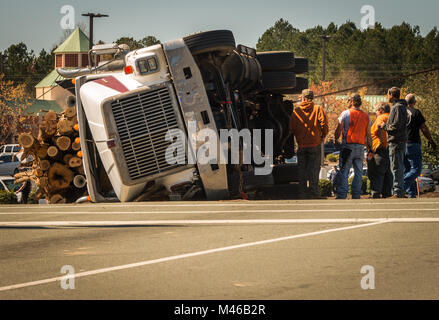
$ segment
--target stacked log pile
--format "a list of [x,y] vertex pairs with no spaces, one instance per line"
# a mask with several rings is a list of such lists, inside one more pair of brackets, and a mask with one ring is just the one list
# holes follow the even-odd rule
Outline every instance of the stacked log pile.
[[84,170],[82,162],[82,155],[78,130],[78,126],[75,106],[71,106],[60,114],[52,111],[47,111],[40,125],[38,137],[36,137],[30,133],[23,133],[19,135],[18,142],[24,150],[21,160],[27,159],[30,154],[33,158],[30,170],[15,174],[16,183],[22,183],[26,180],[31,179],[36,183],[38,189],[36,196],[37,199],[45,198],[49,203],[68,203],[73,202],[86,193],[86,182]]

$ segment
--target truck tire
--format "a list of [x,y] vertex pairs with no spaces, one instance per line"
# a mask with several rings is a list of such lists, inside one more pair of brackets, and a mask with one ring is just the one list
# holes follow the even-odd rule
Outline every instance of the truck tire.
[[265,91],[273,91],[277,92],[281,90],[289,89],[293,89],[296,85],[296,76],[294,72],[288,71],[275,71],[271,72],[263,72],[262,77],[262,85]]
[[202,32],[184,37],[183,39],[185,43],[190,50],[193,55],[209,52],[218,51],[227,53],[235,49],[236,45],[234,37],[232,32],[228,30],[214,30],[212,31]]
[[272,51],[268,52],[261,52],[257,53],[257,58],[261,66],[263,71],[278,71],[289,70],[293,68],[295,64],[294,53],[289,51]]
[[280,94],[301,94],[303,89],[308,89],[308,79],[301,77],[296,77],[296,84],[295,88],[282,90],[279,91]]
[[309,64],[308,59],[300,57],[296,57],[298,58],[295,58],[295,64],[292,70],[294,73],[299,74],[305,73],[309,71]]

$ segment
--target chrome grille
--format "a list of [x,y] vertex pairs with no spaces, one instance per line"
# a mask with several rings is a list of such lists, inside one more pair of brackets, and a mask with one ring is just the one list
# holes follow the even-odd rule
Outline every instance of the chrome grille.
[[166,162],[165,155],[166,149],[173,141],[166,141],[165,137],[168,130],[179,128],[176,115],[173,106],[169,90],[167,87],[142,92],[114,101],[111,105],[126,163],[131,180],[139,179],[156,174],[181,166],[180,164],[170,164]]

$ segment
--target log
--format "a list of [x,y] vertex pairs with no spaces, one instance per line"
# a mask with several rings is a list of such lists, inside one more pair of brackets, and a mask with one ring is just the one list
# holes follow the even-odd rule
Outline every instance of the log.
[[39,159],[46,159],[48,155],[47,152],[49,146],[50,145],[45,144],[41,145],[37,148],[36,155]]
[[75,117],[69,118],[69,119],[74,125],[78,123],[77,116],[73,116]]
[[44,177],[40,177],[37,181],[37,185],[41,188],[45,190],[47,192],[49,186],[48,177],[46,176],[42,176]]
[[76,105],[76,97],[72,95],[68,96],[66,99],[66,103],[67,107],[72,107]]
[[82,159],[78,157],[74,156],[69,160],[69,167],[74,168],[76,168],[82,166]]
[[62,119],[58,121],[57,125],[57,129],[60,135],[67,135],[72,134],[74,129],[73,128],[74,125],[73,122],[67,119]]
[[47,112],[44,117],[44,120],[49,121],[56,121],[58,117],[56,112],[55,112],[51,110]]
[[80,143],[76,143],[76,142],[77,141],[73,142],[71,146],[72,150],[77,151],[78,151],[82,148],[81,147]]
[[32,175],[36,177],[42,177],[44,174],[43,170],[39,168],[38,169],[34,169]]
[[76,168],[75,168],[77,173],[81,175],[85,175],[85,170],[83,165],[80,166]]
[[70,107],[68,107],[64,112],[65,116],[70,119],[74,117],[76,117],[77,113],[76,107],[74,106]]
[[52,204],[62,204],[66,203],[66,198],[59,194],[53,194],[49,199],[49,203]]
[[70,159],[74,156],[73,155],[68,153],[64,155],[63,158],[63,162],[68,165],[69,165],[69,163]]
[[22,147],[26,149],[30,149],[34,147],[35,144],[37,144],[37,142],[33,135],[29,133],[21,133],[18,138],[18,142]]
[[40,125],[39,132],[39,140],[44,141],[48,140],[49,139],[54,135],[56,134],[57,126],[57,122],[55,121],[47,121],[43,120]]
[[86,180],[84,176],[80,175],[76,175],[73,180],[73,183],[76,188],[83,188],[86,184]]
[[70,149],[71,144],[71,140],[69,137],[65,136],[61,136],[56,139],[56,144],[59,150],[64,151],[68,151],[66,150]]
[[49,170],[48,177],[49,181],[49,185],[52,190],[59,190],[68,188],[74,177],[74,173],[66,166],[60,163],[56,162],[55,161]]
[[41,160],[40,162],[40,166],[41,170],[46,171],[50,169],[50,165],[51,165],[49,160]]
[[52,158],[56,158],[60,153],[57,147],[55,146],[50,146],[47,150],[47,152],[48,156]]
[[21,184],[26,181],[30,180],[31,178],[27,176],[23,176],[25,177],[22,177],[18,179],[17,179],[13,182],[16,184]]

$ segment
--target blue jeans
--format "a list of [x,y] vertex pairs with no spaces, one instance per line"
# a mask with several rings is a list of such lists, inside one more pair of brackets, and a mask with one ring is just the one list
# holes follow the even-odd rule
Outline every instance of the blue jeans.
[[[354,169],[354,177],[351,188],[352,198],[355,199],[360,199],[362,192],[362,184],[364,152],[364,145],[358,144],[346,144],[341,147],[339,164],[340,168],[340,175],[339,184],[337,187],[337,199],[346,199],[347,197],[349,187],[348,185],[348,181],[350,169],[352,166]],[[344,152],[344,149],[350,150],[350,154],[347,155],[346,150]]]
[[406,147],[406,142],[399,142],[397,143],[389,143],[389,149],[391,168],[394,178],[394,194],[398,197],[404,197],[405,193],[404,184],[404,173],[405,169],[404,162],[404,158]]
[[417,196],[417,191],[416,178],[421,174],[422,168],[422,158],[421,145],[418,143],[407,143],[405,155],[405,167],[404,184],[404,188],[410,198],[413,198]]

